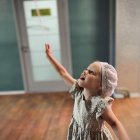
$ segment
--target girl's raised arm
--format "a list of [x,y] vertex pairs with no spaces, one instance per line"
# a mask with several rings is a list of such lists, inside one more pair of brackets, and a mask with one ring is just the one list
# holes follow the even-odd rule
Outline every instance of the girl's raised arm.
[[55,69],[59,74],[64,81],[68,86],[72,86],[76,80],[72,77],[64,67],[62,64],[61,64],[53,57],[51,48],[50,44],[46,43],[45,42],[46,55],[49,60],[54,67]]

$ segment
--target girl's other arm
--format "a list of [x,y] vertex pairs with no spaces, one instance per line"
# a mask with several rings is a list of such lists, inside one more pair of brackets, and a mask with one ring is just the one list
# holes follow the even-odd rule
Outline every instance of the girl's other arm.
[[117,118],[113,112],[111,108],[111,105],[107,106],[107,107],[105,111],[102,116],[102,117],[113,129],[116,135],[116,136],[120,138],[120,140],[129,140],[129,138],[126,132],[126,131],[121,123]]
[[64,67],[62,64],[61,64],[53,57],[51,48],[50,44],[46,43],[45,42],[46,55],[49,60],[54,67],[55,69],[59,74],[64,81],[67,85],[72,86],[76,80],[72,77]]

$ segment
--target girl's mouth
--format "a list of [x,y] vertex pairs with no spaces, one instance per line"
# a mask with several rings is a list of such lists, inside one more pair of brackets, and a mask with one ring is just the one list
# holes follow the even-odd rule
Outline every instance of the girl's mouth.
[[85,77],[80,77],[81,80],[85,80]]

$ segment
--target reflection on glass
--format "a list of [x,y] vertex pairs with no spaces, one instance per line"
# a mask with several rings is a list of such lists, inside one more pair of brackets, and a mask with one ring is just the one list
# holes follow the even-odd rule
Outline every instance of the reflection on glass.
[[[31,12],[33,17],[40,16],[50,16],[51,14],[51,9],[47,8],[49,9],[32,9]],[[39,14],[38,15],[38,13],[39,13]]]

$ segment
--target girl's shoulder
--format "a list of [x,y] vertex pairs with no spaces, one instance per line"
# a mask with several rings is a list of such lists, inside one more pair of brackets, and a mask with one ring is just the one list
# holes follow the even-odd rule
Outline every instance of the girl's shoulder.
[[96,96],[92,98],[92,103],[94,104],[96,101],[96,105],[100,107],[105,106],[111,104],[113,104],[111,103],[115,100],[111,97],[106,97],[102,98],[101,96]]
[[107,107],[108,106],[113,104],[111,103],[115,100],[111,97],[106,97],[104,98],[99,98],[98,102],[96,106],[96,118],[99,118],[104,112]]
[[106,98],[101,98],[100,102],[104,102],[106,105],[110,104],[115,100],[111,97],[104,97]]
[[99,98],[99,100],[97,106],[101,108],[106,108],[106,106],[111,105],[114,100],[112,97],[107,97],[103,98]]

